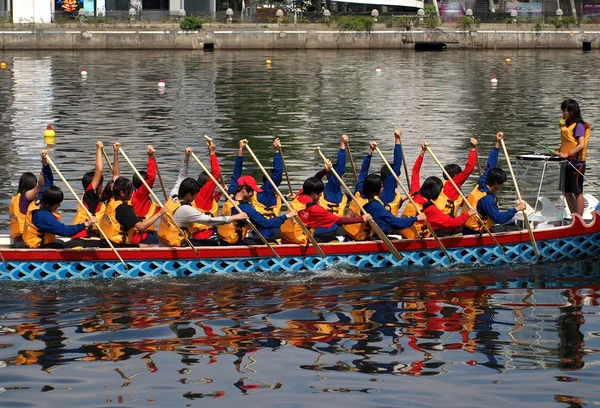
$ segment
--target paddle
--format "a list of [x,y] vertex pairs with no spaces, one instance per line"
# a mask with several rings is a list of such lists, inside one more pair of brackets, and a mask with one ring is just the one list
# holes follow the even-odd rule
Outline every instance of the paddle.
[[[518,186],[517,180],[515,176],[505,143],[503,137],[500,141],[504,152],[513,181],[518,200],[521,202],[523,201],[521,195],[520,190]],[[536,257],[539,258],[540,254],[536,243],[534,235],[525,210],[522,210],[523,218],[526,227],[528,231],[529,235]]]
[[[226,185],[223,178],[222,172],[219,172],[219,181],[221,185],[225,188],[226,188]],[[203,137],[207,140],[207,144],[209,145],[209,148],[212,142],[213,144],[213,139],[211,138],[207,135],[203,135]]]
[[[400,179],[391,166],[377,145],[376,143],[375,146],[376,150],[382,159],[384,163],[390,172],[394,177],[406,196],[414,207],[418,215],[421,213],[409,192],[405,188],[401,183]],[[440,248],[444,253],[447,257],[452,264],[454,260],[450,255],[445,247],[431,226],[427,220],[423,220],[425,224],[437,242]]]
[[[58,174],[61,179],[75,198],[81,208],[83,208],[89,218],[93,217],[90,212],[65,178],[57,167],[52,160],[48,154],[46,158],[48,162],[52,167],[55,173]],[[126,269],[128,269],[127,265],[105,233],[101,228],[98,222],[94,223],[98,229],[98,230],[119,259]]]
[[[224,196],[234,207],[239,213],[243,212],[240,208],[237,203],[217,181],[211,173],[192,151],[191,155],[205,172],[208,174],[211,179],[217,186],[220,190]],[[263,242],[270,249],[277,259],[281,259],[281,258],[271,245],[250,220],[250,219],[245,220],[245,221]]]
[[[456,184],[452,178],[445,169],[441,163],[434,154],[429,146],[427,144],[427,150],[437,164],[443,172],[448,180],[453,186],[459,194],[466,205],[469,209],[473,209],[472,205],[468,201],[464,195],[461,190]],[[482,219],[478,213],[475,213],[474,215],[478,222],[479,222],[495,243],[500,249],[506,259],[506,253],[502,247],[493,235]]]
[[[164,208],[163,204],[152,190],[125,153],[121,147],[119,147],[119,151],[128,163],[134,172],[138,177],[160,207]],[[187,236],[175,221],[173,217],[165,207],[165,213],[164,215],[168,217],[186,242],[193,250],[196,255],[198,255],[198,251],[191,242]]]
[[104,146],[102,146],[101,150],[104,157],[111,172],[111,173],[113,172],[113,168],[111,163],[110,162],[109,158],[104,148]]
[[[155,155],[154,156],[157,174],[159,181],[165,200],[167,202],[169,198],[167,193],[165,187],[160,171],[159,165]],[[150,145],[148,145],[147,149],[152,149],[153,154],[154,152],[154,148]]]
[[478,151],[478,147],[479,146],[475,145],[476,159],[477,166],[478,170],[479,177],[481,177],[482,173],[481,165],[480,163]]
[[557,151],[556,150],[549,147],[543,144],[538,142],[537,144],[546,150],[550,152],[554,155],[558,155]]
[[[349,144],[349,140],[346,140],[345,143],[347,151],[348,157],[350,161],[354,176],[355,176],[355,180],[358,181],[358,175],[356,169],[351,152],[351,149]],[[347,138],[347,135],[343,135],[346,136]]]
[[284,157],[283,150],[278,138],[276,138],[275,142],[279,142],[279,150],[280,156],[281,154],[283,168],[286,176],[286,178],[290,193],[290,197],[294,195],[292,188],[292,187]]
[[[271,184],[276,192],[280,197],[282,201],[287,207],[287,208],[291,209],[292,207],[285,197],[281,192],[266,170],[262,165],[250,147],[248,143],[244,143],[246,148],[257,164],[267,179]],[[302,230],[321,257],[325,257],[326,256],[312,234],[309,230],[300,219],[297,215],[293,218],[298,224]]]
[[[398,260],[402,260],[403,258],[396,248],[393,245],[389,239],[377,224],[371,218],[368,222],[371,227],[377,235],[384,243],[387,247],[390,253]],[[340,184],[348,194],[354,202],[360,209],[362,214],[364,215],[368,214],[360,203],[355,196],[344,182],[337,172],[332,166],[331,171],[334,175]],[[318,146],[316,149],[325,162],[327,162],[327,159],[322,152]]]

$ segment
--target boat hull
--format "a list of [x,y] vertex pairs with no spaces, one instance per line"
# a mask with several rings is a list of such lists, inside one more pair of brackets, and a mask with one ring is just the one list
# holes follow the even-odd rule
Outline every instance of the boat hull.
[[119,253],[128,265],[124,266],[110,249],[52,250],[5,249],[0,251],[5,261],[0,266],[0,280],[28,281],[39,280],[110,278],[119,277],[135,278],[149,276],[195,276],[218,273],[288,273],[323,270],[334,266],[365,269],[376,269],[422,267],[447,267],[451,265],[489,265],[520,264],[541,261],[560,261],[582,259],[600,254],[600,215],[595,211],[592,223],[586,224],[577,216],[569,226],[534,231],[540,256],[537,260],[527,231],[495,234],[497,240],[505,251],[506,257],[489,236],[446,237],[442,239],[453,261],[447,258],[433,239],[392,241],[404,259],[396,260],[380,241],[321,244],[326,257],[319,257],[313,247],[294,245],[278,245],[274,248],[282,259],[277,259],[268,248],[261,246],[199,247],[197,256],[192,249],[176,248],[119,249]]

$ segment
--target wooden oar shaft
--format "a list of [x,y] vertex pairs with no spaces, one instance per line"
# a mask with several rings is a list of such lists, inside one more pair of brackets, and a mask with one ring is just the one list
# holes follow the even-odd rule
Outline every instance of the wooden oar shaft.
[[279,152],[281,156],[282,160],[282,164],[286,178],[290,193],[290,195],[294,196],[293,195],[293,191],[290,178],[288,172],[288,170],[286,164],[282,146],[279,147]]
[[[221,172],[219,172],[219,183],[216,182],[214,183],[217,184],[221,183],[220,184],[224,187],[226,187],[226,185],[224,181],[223,176]],[[213,139],[207,135],[205,133],[203,136],[207,141],[208,144],[213,143]]]
[[105,150],[103,146],[102,146],[101,150],[104,157],[111,172],[111,175],[113,171],[113,167]]
[[[76,193],[60,171],[49,156],[46,156],[47,161],[52,167],[55,173],[59,175],[59,176],[63,182],[67,187],[78,203],[84,210],[89,218],[93,216]],[[111,248],[114,252],[123,265],[127,268],[127,265],[110,240],[100,226],[98,222],[94,223],[97,226],[98,230]]]
[[[394,172],[392,167],[387,160],[377,145],[376,150],[380,156],[386,166],[390,172],[394,177],[406,196],[410,202],[414,207],[417,213],[420,214],[421,212],[416,204],[413,199],[411,195],[402,184],[400,179],[396,173]],[[424,223],[429,230],[441,249],[451,262],[454,262],[454,260],[450,255],[445,247],[427,220],[424,220]]]
[[407,163],[405,157],[404,150],[402,147],[402,161],[404,169],[405,177],[406,177],[408,190],[411,191],[411,183],[410,176],[408,170]]
[[475,146],[476,156],[476,160],[478,171],[479,176],[481,177],[482,173],[481,165],[480,163],[478,151],[477,145]]
[[354,176],[355,176],[355,179],[358,183],[358,176],[355,165],[353,159],[350,146],[349,143],[349,141],[348,141],[346,142],[345,142],[347,150],[348,157],[350,161]]
[[159,166],[155,156],[155,162],[157,174],[159,181],[165,200],[166,201],[168,201],[169,198],[161,175]]
[[[287,207],[288,209],[292,208],[290,204],[285,197],[281,192],[266,170],[262,165],[248,144],[244,144],[246,148],[257,164],[267,179],[273,187],[275,191],[280,197],[282,201]],[[293,218],[298,224],[301,228],[308,239],[315,248],[321,257],[325,257],[325,253],[322,250],[312,234],[297,215]]]
[[[503,138],[500,141],[502,146],[511,176],[512,177],[515,189],[519,202],[523,201],[522,198],[515,174],[513,170],[510,158]],[[523,218],[526,227],[534,250],[535,254],[539,259],[540,255],[534,235],[525,210],[522,210]]]
[[[397,260],[401,260],[404,258],[393,245],[389,239],[377,224],[374,220],[368,220],[369,224],[374,231],[377,235],[384,243],[387,247],[390,252]],[[363,215],[369,214],[366,211],[339,175],[336,170],[332,166],[331,170],[334,175],[344,189],[350,196],[353,201],[360,209]],[[318,147],[317,150],[325,162],[327,159]]]
[[[125,153],[121,147],[119,147],[119,151],[128,163],[134,172],[148,190],[150,194],[154,199],[157,204],[162,208],[164,208],[164,204],[160,200],[153,191]],[[172,215],[166,210],[165,214],[171,221],[188,245],[192,248],[196,255],[198,255],[198,251],[181,228],[177,224],[174,219]]]
[[[204,171],[208,174],[210,178],[217,186],[220,190],[223,195],[234,207],[239,213],[243,212],[240,208],[238,204],[217,181],[216,179],[194,153],[191,153],[192,156]],[[271,251],[275,255],[277,259],[282,259],[272,246],[260,232],[254,224],[248,219],[244,221],[247,222],[250,227]]]

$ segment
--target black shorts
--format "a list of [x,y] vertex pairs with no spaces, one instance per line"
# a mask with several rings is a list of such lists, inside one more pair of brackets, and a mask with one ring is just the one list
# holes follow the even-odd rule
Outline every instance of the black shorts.
[[585,170],[586,165],[585,162],[569,161],[564,163],[563,166],[561,189],[563,193],[570,193],[579,195],[583,193],[583,185]]

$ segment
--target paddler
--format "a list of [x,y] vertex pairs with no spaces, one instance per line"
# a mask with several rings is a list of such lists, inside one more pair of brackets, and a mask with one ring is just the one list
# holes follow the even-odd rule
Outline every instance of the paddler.
[[[321,206],[319,202],[325,188],[324,183],[319,179],[315,177],[310,177],[303,183],[303,187],[291,204],[292,208],[297,212],[300,219],[310,231],[314,234],[317,228],[321,228],[328,229],[335,225],[342,226],[342,225],[360,223],[373,219],[367,214],[362,216],[348,217],[341,217],[331,213]],[[301,227],[296,223],[294,219],[289,219],[281,226],[282,243],[289,243],[306,244],[308,240]],[[314,235],[316,242],[328,242],[332,241],[332,234],[324,234],[324,236]],[[325,162],[325,169],[328,170],[333,167],[330,161]],[[338,235],[344,235],[344,230],[340,228],[334,233]]]
[[[467,200],[471,205],[478,212],[488,228],[493,232],[502,232],[515,230],[515,227],[508,225],[501,225],[508,223],[518,211],[522,211],[526,208],[526,204],[522,201],[518,203],[516,207],[505,211],[500,211],[498,207],[496,194],[500,191],[507,178],[506,173],[501,169],[496,167],[498,159],[500,144],[503,137],[503,132],[498,132],[496,136],[496,143],[488,158],[486,169],[480,177],[476,186],[467,197]],[[463,227],[463,235],[474,234],[479,234],[483,232],[483,228],[476,218],[472,215],[467,221]],[[462,208],[463,214],[468,213],[468,207],[465,203]]]

